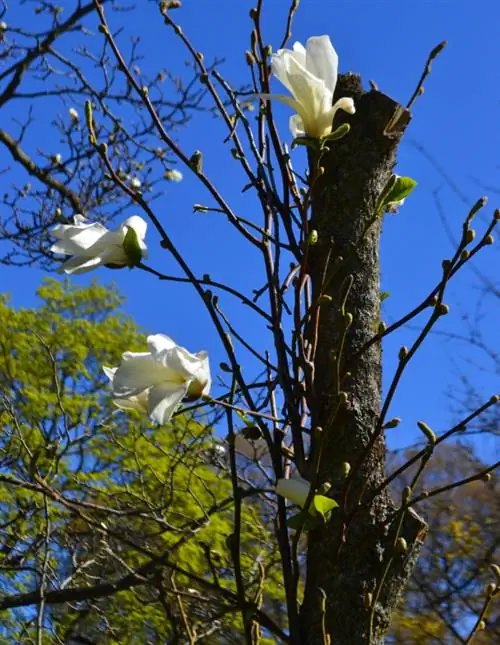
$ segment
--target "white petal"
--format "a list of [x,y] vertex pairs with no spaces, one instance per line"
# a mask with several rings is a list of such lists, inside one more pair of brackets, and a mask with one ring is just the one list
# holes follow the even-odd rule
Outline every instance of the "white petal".
[[133,352],[127,351],[129,352],[124,352],[122,355],[122,360],[125,360],[124,361],[136,358],[150,357],[152,353],[148,352]]
[[144,413],[148,413],[148,392],[146,391],[137,396],[132,396],[128,398],[122,399],[114,398],[113,402],[116,407],[127,410],[132,409]]
[[119,367],[111,367],[103,366],[102,368],[105,374],[111,382],[113,382],[114,376],[118,368]]
[[293,55],[298,63],[301,64],[305,69],[306,65],[306,50],[304,46],[299,42],[295,42],[293,45]]
[[93,246],[109,232],[107,228],[98,223],[93,223],[86,225],[57,225],[50,231],[52,235],[62,241],[57,245],[61,250],[56,251],[59,252],[74,255],[86,250]]
[[176,343],[168,336],[164,334],[155,334],[147,337],[147,341],[148,347],[153,357],[158,360],[162,357],[164,352],[173,348],[176,346]]
[[128,357],[120,364],[114,376],[113,383],[113,396],[117,398],[125,398],[138,395],[145,390],[161,383],[169,379],[164,367],[154,360],[150,354],[140,356]]
[[74,257],[69,259],[60,266],[57,271],[59,273],[65,273],[69,275],[76,274],[74,275],[85,273],[96,268],[102,264],[102,259],[99,257],[87,258],[89,257]]
[[271,60],[271,64],[272,72],[281,83],[293,94],[293,91],[288,79],[289,67],[289,61],[293,56],[292,51],[283,49],[272,55]]
[[184,380],[190,382],[189,393],[192,396],[199,396],[203,393],[207,393],[210,386],[210,373],[208,360],[208,356],[206,352],[200,352],[197,354],[192,354],[182,347],[177,346],[169,351],[166,360],[166,365],[184,378]]
[[145,237],[147,229],[147,223],[144,219],[139,216],[134,215],[130,217],[122,224],[120,228],[130,227],[133,228],[136,233],[139,240],[143,241]]
[[314,132],[314,125],[323,112],[331,106],[332,98],[332,94],[323,81],[317,78],[307,71],[302,68],[291,58],[288,79],[295,99],[299,103],[300,107],[296,108],[303,120],[306,130],[310,136],[321,136]]
[[305,131],[303,122],[301,117],[297,114],[290,116],[289,123],[289,127],[292,134],[294,138],[305,135]]
[[307,40],[306,47],[306,69],[318,78],[323,80],[326,86],[333,95],[337,83],[338,65],[338,56],[330,40],[329,36],[326,35],[322,36],[312,37]]
[[275,490],[277,494],[285,498],[302,507],[305,503],[310,489],[310,483],[307,481],[299,477],[294,477],[289,479],[278,479]]
[[75,214],[74,217],[74,224],[77,225],[85,225],[90,223],[88,219],[84,215],[80,214]]
[[148,400],[148,413],[154,420],[161,424],[167,423],[170,420],[182,401],[187,392],[187,387],[184,385],[177,385],[166,383],[154,387],[149,391]]

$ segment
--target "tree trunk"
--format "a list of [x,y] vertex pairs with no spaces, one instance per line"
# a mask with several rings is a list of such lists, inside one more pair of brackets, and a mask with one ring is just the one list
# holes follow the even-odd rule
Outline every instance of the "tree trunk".
[[[308,542],[306,587],[301,611],[302,643],[317,645],[381,645],[395,607],[411,574],[422,545],[427,524],[411,510],[404,515],[400,535],[406,539],[407,551],[395,553],[394,540],[401,515],[386,489],[370,501],[371,494],[385,478],[385,439],[382,432],[367,455],[366,448],[379,420],[381,393],[381,348],[378,342],[360,355],[355,356],[377,330],[380,308],[379,251],[381,220],[376,221],[363,236],[367,223],[375,216],[375,204],[395,165],[397,146],[410,118],[409,113],[377,90],[363,91],[359,77],[349,74],[339,78],[335,100],[341,96],[351,96],[355,99],[356,115],[340,117],[336,125],[348,120],[352,129],[342,140],[330,144],[331,151],[320,161],[326,172],[314,183],[311,227],[318,232],[318,242],[311,248],[309,271],[313,286],[313,303],[322,293],[331,296],[331,302],[324,298],[320,309],[314,370],[313,427],[322,427],[322,447],[317,484],[331,483],[331,495],[341,504],[328,523],[310,532]],[[347,311],[354,317],[345,337],[342,355],[338,358]],[[337,378],[337,360],[340,366],[341,382]],[[341,304],[344,297],[346,305],[343,315]],[[351,468],[346,486],[345,472]],[[352,278],[352,287],[345,294]]]

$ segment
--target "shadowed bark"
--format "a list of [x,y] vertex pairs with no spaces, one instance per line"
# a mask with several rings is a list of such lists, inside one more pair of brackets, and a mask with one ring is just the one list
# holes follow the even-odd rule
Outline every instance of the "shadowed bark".
[[[375,89],[364,93],[358,75],[345,75],[339,79],[335,100],[341,96],[353,96],[357,110],[354,118],[342,114],[342,120],[351,122],[351,131],[343,139],[330,145],[331,151],[320,161],[325,170],[314,186],[311,228],[318,231],[318,243],[312,247],[309,270],[313,286],[314,302],[322,293],[332,297],[332,302],[321,305],[314,372],[313,427],[322,427],[322,450],[317,483],[331,483],[333,497],[342,504],[328,524],[310,532],[307,561],[307,578],[301,615],[302,643],[323,645],[329,642],[325,635],[330,635],[332,645],[381,645],[391,614],[404,588],[420,551],[426,523],[411,511],[405,514],[400,535],[406,539],[409,549],[403,554],[395,555],[393,545],[401,514],[386,490],[370,501],[371,493],[385,478],[385,440],[382,431],[367,455],[366,447],[379,422],[381,395],[381,348],[377,343],[357,357],[358,352],[375,333],[379,320],[380,303],[379,258],[380,218],[363,234],[374,215],[376,201],[391,175],[396,159],[396,149],[411,115],[395,102]],[[348,311],[354,319],[345,336],[342,356],[339,350]],[[352,468],[347,483],[342,474],[348,467]],[[366,502],[358,504],[362,494]],[[385,571],[384,585],[379,584]],[[345,312],[340,310],[345,298]]]

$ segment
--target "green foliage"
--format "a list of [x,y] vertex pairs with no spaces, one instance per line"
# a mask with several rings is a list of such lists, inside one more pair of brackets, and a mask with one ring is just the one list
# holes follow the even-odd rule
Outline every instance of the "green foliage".
[[[133,322],[118,311],[123,300],[114,288],[94,284],[84,289],[50,279],[37,292],[41,302],[39,309],[13,309],[5,295],[0,298],[0,422],[0,587],[5,597],[39,589],[41,582],[47,590],[95,589],[110,582],[118,586],[98,597],[70,603],[46,604],[43,615],[44,643],[72,642],[77,636],[102,645],[160,642],[186,630],[183,614],[193,630],[202,633],[218,619],[218,627],[203,643],[232,643],[241,630],[231,558],[225,538],[234,530],[232,490],[225,462],[213,454],[213,427],[207,422],[183,415],[167,426],[157,427],[133,411],[125,413],[113,407],[102,365],[117,365],[124,350],[144,351],[145,339]],[[263,587],[263,601],[278,624],[282,624],[280,573],[275,542],[262,520],[260,502],[250,496],[243,505],[241,570],[250,596]],[[38,609],[32,607],[1,612],[0,642],[34,642]],[[136,572],[137,578],[120,592],[118,588]]]

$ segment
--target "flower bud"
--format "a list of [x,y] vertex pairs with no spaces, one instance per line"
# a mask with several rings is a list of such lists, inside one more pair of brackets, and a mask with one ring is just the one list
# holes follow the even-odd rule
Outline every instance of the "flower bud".
[[407,541],[404,537],[400,537],[396,540],[395,547],[395,552],[399,554],[405,554],[408,549]]
[[484,244],[488,245],[492,245],[494,242],[494,238],[491,234],[487,236],[484,241]]

